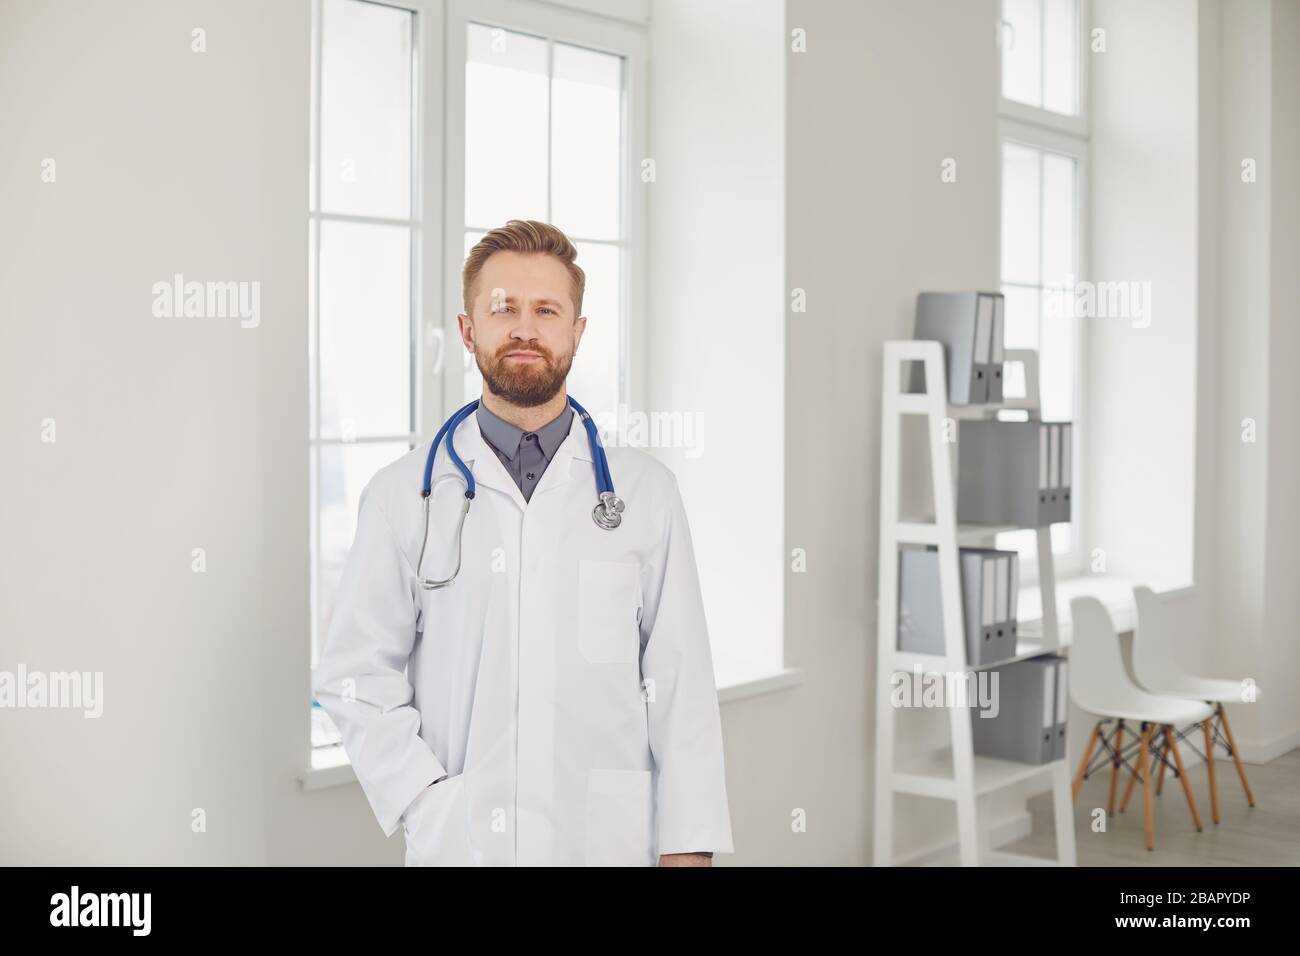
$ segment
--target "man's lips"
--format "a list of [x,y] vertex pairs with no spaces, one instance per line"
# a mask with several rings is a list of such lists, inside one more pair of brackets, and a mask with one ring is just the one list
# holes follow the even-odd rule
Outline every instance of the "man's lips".
[[521,361],[528,362],[540,360],[544,357],[540,353],[523,351],[507,353],[506,358],[512,358]]

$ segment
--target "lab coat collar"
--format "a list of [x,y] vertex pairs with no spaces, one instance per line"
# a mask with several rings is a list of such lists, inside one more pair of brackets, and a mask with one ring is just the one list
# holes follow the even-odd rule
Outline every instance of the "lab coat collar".
[[[500,491],[510,497],[522,511],[527,505],[521,491],[482,435],[476,415],[470,414],[460,423],[455,432],[456,452],[471,470],[477,484]],[[555,453],[533,493],[533,499],[551,489],[584,475],[590,478],[593,459],[585,427],[580,415],[574,410],[568,434]],[[459,471],[448,455],[445,437],[436,457],[433,479],[435,483],[443,476],[452,475],[461,478]]]

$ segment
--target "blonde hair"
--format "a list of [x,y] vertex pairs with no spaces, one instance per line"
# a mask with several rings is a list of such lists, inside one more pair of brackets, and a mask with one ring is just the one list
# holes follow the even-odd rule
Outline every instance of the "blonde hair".
[[571,295],[575,308],[575,318],[581,315],[585,284],[585,273],[576,263],[576,247],[563,232],[551,224],[533,220],[511,219],[506,225],[487,232],[471,249],[465,261],[462,277],[462,290],[465,314],[472,315],[472,303],[479,274],[486,260],[496,252],[507,251],[552,255],[561,260],[569,273],[571,281]]

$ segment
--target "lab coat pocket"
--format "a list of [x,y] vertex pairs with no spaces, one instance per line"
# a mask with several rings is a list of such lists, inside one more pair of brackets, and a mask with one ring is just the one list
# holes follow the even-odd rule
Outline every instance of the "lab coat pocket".
[[639,565],[635,563],[583,559],[578,564],[578,613],[579,647],[584,658],[590,663],[635,663],[639,658],[639,628],[638,619],[641,603]]
[[585,818],[585,863],[589,866],[655,866],[654,809],[652,773],[648,770],[589,769],[588,774],[587,799]]
[[402,819],[406,843],[406,855],[405,862],[407,866],[470,866],[476,864],[470,843],[464,773],[451,776],[421,792]]

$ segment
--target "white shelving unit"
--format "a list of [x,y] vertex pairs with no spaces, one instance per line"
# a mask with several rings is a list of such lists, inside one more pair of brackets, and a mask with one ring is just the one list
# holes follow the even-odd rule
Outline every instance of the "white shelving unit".
[[[1023,364],[1026,397],[995,405],[949,406],[943,347],[938,341],[886,341],[883,369],[875,801],[873,854],[875,866],[893,865],[893,815],[895,794],[912,794],[956,802],[960,865],[1076,865],[1070,774],[1066,758],[1037,766],[974,755],[969,707],[949,707],[951,746],[928,752],[898,754],[896,744],[897,711],[891,702],[892,677],[896,672],[964,674],[982,669],[967,664],[958,554],[960,545],[988,544],[996,534],[1021,528],[957,525],[951,444],[945,439],[947,419],[994,417],[999,409],[1025,409],[1031,418],[1039,418],[1037,355],[1032,351],[1006,351],[1005,362]],[[938,656],[897,651],[899,546],[906,544],[938,545],[945,653]],[[993,792],[1029,781],[1053,792],[1057,857],[1050,859],[999,852],[988,845],[988,803]],[[902,421],[906,414],[926,417],[935,516],[933,522],[901,520],[899,484]],[[1036,528],[1039,582],[1043,600],[1043,622],[1040,634],[1021,633],[1014,661],[1058,650],[1059,646],[1050,527]],[[924,363],[925,393],[902,394],[902,369],[905,362]]]

